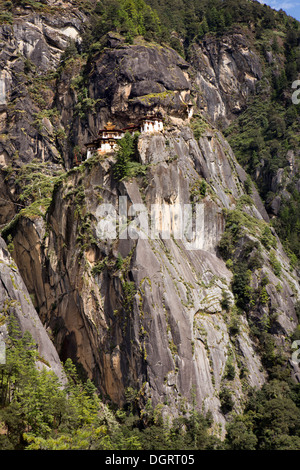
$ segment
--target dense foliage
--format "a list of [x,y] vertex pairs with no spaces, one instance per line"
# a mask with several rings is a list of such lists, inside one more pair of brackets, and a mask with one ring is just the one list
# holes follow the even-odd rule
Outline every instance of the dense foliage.
[[258,85],[256,95],[250,99],[247,107],[225,132],[228,139],[239,161],[251,176],[257,187],[269,213],[273,216],[272,222],[286,249],[292,258],[296,256],[299,264],[300,254],[300,241],[299,232],[300,227],[299,158],[299,149],[300,137],[299,133],[300,105],[293,103],[292,96],[293,90],[292,85],[299,75],[300,65],[300,52],[299,48],[300,34],[299,23],[290,23],[286,18],[271,31],[256,31],[255,44],[261,54],[264,65],[264,76]]
[[91,25],[89,33],[89,40],[98,41],[109,31],[116,31],[125,35],[130,41],[134,36],[141,35],[148,39],[167,43],[182,53],[186,53],[190,44],[196,40],[200,40],[209,32],[221,34],[227,29],[238,24],[248,25],[255,24],[257,31],[271,30],[279,24],[286,23],[294,26],[298,24],[291,18],[287,18],[283,10],[278,13],[269,7],[256,1],[239,0],[166,0],[162,2],[158,0],[102,0],[96,2],[94,10],[90,8],[91,2],[87,2],[89,6],[88,11],[91,16]]
[[128,177],[132,177],[142,173],[146,170],[146,166],[140,164],[136,158],[137,148],[137,140],[139,135],[138,131],[133,137],[129,132],[126,132],[123,138],[119,142],[118,149],[116,153],[116,162],[114,168],[114,175],[117,180],[121,180]]
[[129,388],[126,393],[127,401],[124,409],[117,410],[103,404],[96,392],[94,385],[89,379],[83,383],[80,379],[75,367],[69,359],[65,364],[67,383],[63,388],[55,375],[44,368],[40,370],[36,368],[36,361],[43,362],[29,333],[21,334],[15,321],[12,316],[9,322],[10,334],[7,343],[6,364],[0,366],[0,449],[62,450],[67,449],[129,450],[174,449],[199,449],[214,448],[219,445],[219,441],[209,435],[211,420],[199,414],[194,407],[189,415],[184,414],[171,425],[163,421],[160,407],[154,408],[149,401],[144,409],[138,412],[139,392]]
[[[59,450],[75,449],[92,450],[200,450],[216,449],[249,450],[262,449],[271,450],[300,449],[300,390],[299,385],[275,379],[258,391],[251,391],[244,413],[240,415],[234,415],[228,426],[226,440],[222,442],[210,433],[212,421],[209,415],[204,416],[197,412],[194,402],[187,413],[187,403],[182,402],[180,416],[171,423],[162,416],[163,406],[152,407],[150,401],[141,409],[139,405],[139,393],[129,387],[126,392],[127,402],[122,410],[104,404],[99,397],[91,380],[81,381],[75,367],[69,359],[65,364],[66,384],[63,388],[55,375],[47,369],[36,369],[36,361],[43,362],[30,335],[26,333],[22,336],[12,316],[9,323],[10,327],[6,364],[0,366],[0,449]],[[224,397],[223,404],[225,411],[228,411],[228,398]]]
[[274,380],[263,386],[262,390],[251,393],[243,415],[237,415],[227,427],[226,446],[232,450],[287,450],[291,449],[296,450],[300,450],[300,420],[299,397],[299,385],[287,384],[285,381]]
[[207,33],[222,34],[227,30],[237,25],[256,25],[256,31],[258,35],[266,31],[271,31],[278,26],[287,25],[287,32],[290,27],[297,29],[297,22],[292,18],[287,17],[283,11],[276,12],[270,8],[255,1],[241,0],[178,0],[161,2],[157,0],[101,0],[96,3],[94,10],[90,10],[91,20],[90,30],[86,37],[89,43],[98,41],[109,31],[115,31],[125,35],[130,42],[134,36],[141,35],[146,39],[169,44],[183,54],[188,56],[188,48],[193,41],[202,40]]

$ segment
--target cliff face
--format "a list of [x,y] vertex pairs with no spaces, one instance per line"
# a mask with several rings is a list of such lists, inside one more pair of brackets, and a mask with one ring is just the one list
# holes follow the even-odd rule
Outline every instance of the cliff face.
[[22,278],[19,273],[17,266],[11,257],[3,239],[1,237],[0,242],[0,261],[1,267],[0,288],[1,316],[7,317],[11,315],[15,317],[19,326],[22,335],[28,330],[31,334],[33,339],[38,346],[39,360],[38,366],[48,368],[54,371],[61,381],[64,383],[64,375],[60,360],[56,350],[52,342],[46,332],[37,313],[32,304],[30,296]]
[[[69,44],[70,40],[80,41],[79,31],[85,20],[84,15],[69,5],[69,9],[61,8],[50,13],[35,14],[31,9],[19,10],[12,25],[8,24],[1,25],[0,32],[1,51],[0,56],[0,169],[15,168],[34,160],[55,162],[59,167],[62,161],[61,156],[62,141],[64,134],[58,118],[49,111],[54,107],[55,93],[55,72],[60,62],[61,54]],[[13,180],[7,179],[6,174],[1,171],[0,180],[1,180],[0,199],[1,208],[0,221],[1,226],[11,220],[20,206],[14,206],[16,188]],[[56,128],[52,127],[55,122]]]
[[[77,10],[59,16],[21,16],[13,27],[2,26],[2,38],[9,37],[2,52],[2,137],[1,224],[13,221],[3,233],[12,235],[15,270],[22,295],[28,291],[34,301],[22,302],[17,316],[21,324],[35,334],[33,323],[24,323],[29,308],[31,317],[39,318],[37,339],[40,346],[56,355],[42,326],[49,332],[61,361],[71,356],[94,381],[102,394],[118,404],[124,403],[126,388],[131,387],[139,391],[141,407],[150,397],[154,405],[162,403],[175,414],[195,396],[200,409],[211,410],[216,423],[224,424],[226,412],[221,397],[223,389],[229,390],[233,397],[233,409],[241,411],[245,388],[262,386],[267,376],[258,338],[252,327],[266,328],[283,354],[289,370],[296,378],[299,370],[289,362],[289,337],[297,325],[295,305],[300,293],[299,282],[275,233],[270,230],[270,239],[274,241],[270,261],[270,247],[261,241],[270,221],[256,190],[252,188],[251,199],[245,190],[247,175],[237,162],[229,145],[214,124],[220,118],[228,122],[245,104],[246,99],[261,76],[260,60],[242,34],[208,40],[193,49],[190,64],[171,49],[140,41],[130,46],[114,35],[108,35],[106,48],[85,65],[79,56],[68,62],[57,77],[52,75],[68,37],[77,37],[83,17]],[[138,136],[136,161],[141,174],[118,182],[113,175],[115,155],[95,157],[70,170],[75,148],[83,154],[85,144],[109,120],[120,126],[127,126],[150,112],[160,112],[164,118],[164,132]],[[19,188],[13,177],[13,170],[34,161],[45,164],[48,177],[56,182],[46,214],[42,216],[44,200],[39,202],[40,211],[23,211],[16,217]],[[126,201],[129,216],[126,237],[123,231],[107,241],[101,235],[104,203],[119,217],[122,201]],[[245,256],[248,261],[248,275],[251,298],[245,308],[237,308],[234,287],[235,268]],[[196,244],[190,244],[175,234],[180,225],[180,209],[189,204],[198,210]],[[135,225],[148,220],[155,204],[161,208],[157,238],[140,230],[138,238]],[[45,113],[32,88],[39,73],[43,79],[42,96],[47,105]],[[228,262],[220,250],[226,234],[232,236],[235,223],[235,233]],[[0,280],[9,299],[18,300],[20,294],[5,287],[9,274],[1,268]],[[146,212],[146,218],[138,220],[135,210]],[[173,229],[172,236],[162,236],[169,227]],[[32,67],[24,79],[24,66]],[[3,244],[3,261],[9,258]],[[17,51],[24,55],[14,58]]]
[[213,121],[226,126],[246,107],[247,99],[254,93],[256,85],[262,77],[262,71],[263,67],[259,56],[253,47],[251,36],[237,30],[234,34],[208,38],[199,45],[192,46],[190,62],[196,70],[195,83],[199,88],[200,92],[197,97],[197,103],[198,107],[208,114]]

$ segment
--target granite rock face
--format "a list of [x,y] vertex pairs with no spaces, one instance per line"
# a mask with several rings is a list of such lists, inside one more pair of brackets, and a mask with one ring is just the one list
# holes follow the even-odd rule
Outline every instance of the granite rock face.
[[[168,144],[160,155],[166,157],[157,162],[157,136],[148,137],[147,176],[117,183],[111,176],[115,157],[103,158],[70,173],[56,190],[47,218],[47,234],[43,237],[43,220],[20,220],[14,234],[15,258],[23,269],[23,277],[34,295],[42,322],[54,335],[54,343],[61,359],[69,357],[81,364],[103,394],[119,404],[123,403],[125,390],[129,387],[140,390],[144,399],[151,398],[153,404],[165,403],[175,415],[184,400],[191,401],[191,391],[195,392],[199,406],[212,412],[215,422],[224,427],[226,422],[218,395],[226,383],[234,397],[236,411],[241,410],[244,387],[260,387],[267,378],[249,325],[253,319],[279,311],[274,337],[281,345],[297,325],[294,302],[299,293],[299,284],[290,271],[289,263],[279,243],[276,253],[284,271],[280,293],[275,287],[278,281],[268,261],[268,253],[264,253],[264,271],[271,283],[267,286],[269,304],[239,317],[239,333],[232,337],[232,319],[222,306],[225,292],[231,305],[235,302],[231,289],[232,274],[218,254],[217,246],[225,227],[223,208],[232,210],[243,193],[243,183],[245,176],[220,133],[213,129],[197,143],[188,126],[161,134]],[[193,190],[203,178],[207,174],[207,194],[198,201],[199,216],[195,243],[190,243],[178,232],[178,208],[190,203]],[[103,214],[100,208],[107,203],[119,218],[122,201],[126,201],[129,217],[126,237],[123,231],[115,237],[106,240],[100,237]],[[147,217],[157,205],[162,209],[162,217],[155,216],[158,237],[144,230],[137,233],[142,220],[134,211],[146,211]],[[255,192],[252,197],[259,202],[245,210],[260,223],[267,223],[268,217]],[[227,361],[232,361],[235,372],[234,381],[226,381]],[[260,282],[259,271],[253,271],[253,282]],[[141,135],[140,149],[145,144]],[[230,171],[229,158],[234,169]]]
[[211,37],[205,40],[199,45],[194,45],[191,54],[191,63],[197,71],[195,82],[201,91],[198,98],[198,106],[206,112],[214,122],[218,121],[224,125],[228,124],[238,114],[245,108],[247,99],[255,90],[255,86],[262,76],[262,65],[259,56],[252,47],[250,39],[244,33],[236,31],[233,35],[223,35],[221,38]]
[[62,161],[62,140],[58,135],[64,131],[57,118],[50,120],[51,108],[55,108],[55,98],[56,88],[51,77],[57,70],[60,64],[61,55],[71,42],[80,44],[81,40],[80,33],[85,20],[84,15],[70,5],[65,4],[64,9],[60,9],[58,13],[36,13],[30,10],[21,10],[14,20],[13,24],[3,24],[0,28],[0,176],[1,183],[0,190],[0,202],[1,206],[0,221],[1,226],[8,222],[15,214],[18,207],[14,205],[16,189],[14,182],[7,178],[6,172],[8,168],[21,166],[34,160],[53,163],[60,165]]
[[[29,14],[15,22],[14,26],[1,26],[1,38],[6,44],[1,53],[0,107],[0,164],[2,168],[0,183],[0,225],[15,221],[4,233],[12,235],[14,264],[9,257],[5,244],[1,241],[0,303],[15,301],[13,308],[22,329],[29,329],[41,349],[41,354],[59,374],[59,361],[71,357],[96,384],[101,394],[119,405],[123,404],[127,387],[138,390],[141,407],[151,398],[153,405],[164,404],[167,413],[175,415],[188,406],[195,395],[200,410],[211,410],[216,424],[220,424],[223,433],[226,420],[220,397],[223,387],[229,389],[237,412],[242,409],[245,388],[262,386],[267,376],[252,327],[254,323],[276,316],[272,331],[274,341],[286,354],[288,367],[295,378],[299,377],[297,367],[288,364],[289,352],[288,338],[297,326],[295,306],[300,294],[299,282],[278,239],[274,254],[282,267],[280,282],[269,259],[269,252],[261,246],[261,267],[252,269],[251,288],[258,289],[263,274],[270,280],[266,287],[266,300],[237,315],[232,287],[232,271],[220,255],[218,246],[226,227],[226,213],[238,209],[252,221],[251,227],[245,226],[233,262],[238,262],[248,242],[260,243],[261,229],[268,225],[269,217],[254,186],[250,202],[244,187],[247,175],[237,162],[229,145],[216,126],[217,120],[229,123],[242,108],[261,76],[260,60],[242,33],[208,39],[193,49],[189,63],[171,49],[137,40],[132,46],[113,34],[108,35],[106,47],[86,63],[76,56],[54,78],[51,74],[57,66],[70,37],[79,42],[83,17],[76,9],[70,9],[60,16]],[[86,143],[110,120],[119,128],[134,123],[151,112],[162,114],[164,121],[164,132],[139,135],[135,157],[141,171],[138,176],[118,181],[112,176],[116,155],[102,155],[76,165],[74,148],[84,156]],[[45,163],[48,169],[62,168],[65,174],[55,186],[47,214],[18,214],[16,182],[9,175],[8,167],[25,165],[34,160]],[[37,67],[44,78],[49,73],[43,95],[47,113],[23,76],[25,66],[31,68],[31,81],[36,76],[32,70]],[[182,233],[182,216],[185,206],[196,210],[197,219],[185,219],[194,241]],[[116,225],[110,225],[111,238],[102,237],[108,209],[117,219]],[[126,221],[121,219],[123,203],[126,207]],[[228,379],[228,363],[234,372]],[[23,85],[22,92],[15,92],[17,86]],[[154,231],[149,230],[154,219]]]
[[29,293],[14,261],[10,255],[4,240],[0,237],[0,312],[6,316],[13,315],[16,319],[21,332],[29,331],[34,341],[38,345],[39,358],[38,367],[45,367],[52,370],[64,384],[65,378],[60,359],[55,348],[46,331],[36,311],[33,306]]

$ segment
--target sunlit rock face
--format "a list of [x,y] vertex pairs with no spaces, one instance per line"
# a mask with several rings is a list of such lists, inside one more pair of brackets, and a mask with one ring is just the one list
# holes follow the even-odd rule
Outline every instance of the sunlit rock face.
[[[245,388],[261,386],[267,378],[251,327],[257,321],[276,316],[272,332],[275,342],[285,348],[285,341],[298,324],[294,307],[299,294],[299,284],[279,241],[274,252],[283,269],[280,284],[269,261],[267,251],[261,246],[262,266],[252,271],[251,288],[257,290],[263,273],[270,280],[266,288],[268,301],[254,306],[250,312],[236,312],[232,284],[232,271],[222,258],[218,246],[226,227],[226,212],[239,208],[252,220],[251,232],[246,226],[231,263],[239,262],[247,242],[260,242],[259,226],[270,221],[255,187],[248,202],[244,184],[247,177],[217,126],[219,120],[228,124],[244,106],[261,74],[260,60],[242,34],[212,38],[193,48],[188,63],[172,49],[139,40],[131,45],[109,34],[106,46],[87,63],[75,58],[56,77],[50,76],[50,85],[41,91],[44,103],[38,100],[24,71],[38,68],[43,76],[56,70],[70,38],[79,43],[83,15],[73,8],[59,16],[27,14],[13,25],[1,27],[0,120],[0,225],[13,221],[8,232],[12,236],[14,265],[3,242],[0,248],[0,299],[19,302],[13,308],[23,328],[30,330],[51,366],[60,374],[59,360],[74,359],[84,375],[93,379],[102,396],[122,406],[128,386],[138,390],[142,407],[150,398],[154,406],[162,403],[170,415],[176,415],[195,399],[199,410],[210,411],[223,433],[226,420],[219,395],[224,385],[231,390],[236,412],[242,409]],[[102,154],[84,161],[85,143],[97,137],[99,130],[111,121],[119,130],[135,124],[150,114],[162,116],[163,127],[139,134],[133,162],[141,169],[138,175],[118,182],[114,176],[116,153]],[[6,172],[10,165],[20,166],[36,160],[44,163],[50,176],[61,170],[64,174],[55,185],[47,213],[42,216],[38,213],[16,216],[17,184]],[[80,86],[83,67],[86,78],[84,97]],[[230,380],[226,375],[229,360],[234,371]],[[75,148],[84,163],[76,165]],[[105,219],[107,211],[112,219]]]
[[239,114],[246,106],[247,98],[254,93],[256,84],[262,78],[262,64],[258,53],[254,50],[250,40],[247,36],[239,32],[236,32],[230,35],[225,34],[220,37],[211,37],[206,39],[199,45],[194,45],[191,52],[191,63],[197,71],[195,82],[199,87],[201,91],[198,98],[198,104],[211,118],[215,122],[225,125],[231,122],[235,115]]
[[[237,411],[241,407],[244,385],[260,387],[267,378],[250,329],[248,315],[241,315],[239,331],[233,341],[230,316],[224,309],[222,301],[226,292],[230,306],[235,303],[231,288],[232,273],[218,254],[217,246],[225,227],[223,208],[233,209],[242,193],[244,173],[228,150],[228,146],[217,130],[212,130],[197,143],[188,126],[156,136],[140,137],[139,148],[146,152],[148,165],[146,176],[116,183],[112,175],[114,155],[97,159],[84,170],[71,172],[56,190],[47,219],[47,234],[43,237],[43,221],[19,222],[14,238],[15,256],[22,268],[23,277],[35,296],[40,317],[49,331],[55,332],[54,343],[61,358],[70,357],[81,364],[88,375],[94,379],[101,392],[120,405],[124,402],[124,394],[127,387],[139,389],[156,404],[166,402],[175,415],[183,398],[190,399],[191,389],[204,410],[211,410],[216,422],[225,425],[225,419],[220,407],[219,393],[223,385],[226,366],[230,356],[235,368],[235,379],[230,383]],[[291,298],[292,287],[299,291],[298,284],[289,273],[289,264],[279,244],[277,255],[285,267],[286,280],[282,281],[284,296],[268,285],[270,304],[254,314],[261,315],[278,306],[282,313],[278,318],[278,328],[274,335],[279,341],[296,327],[296,319]],[[182,225],[184,208],[189,208],[197,187],[204,178],[208,174],[206,195],[200,195],[195,205],[192,239],[186,237]],[[106,240],[100,228],[104,218],[103,204],[116,217],[114,229]],[[247,208],[251,216],[262,222],[269,219],[255,192],[252,197],[259,203]],[[274,276],[266,258],[263,268],[270,279]],[[128,217],[120,230],[120,215]],[[234,171],[229,170],[228,157],[233,164]],[[163,138],[167,143],[161,153]],[[240,373],[247,369],[247,377]]]

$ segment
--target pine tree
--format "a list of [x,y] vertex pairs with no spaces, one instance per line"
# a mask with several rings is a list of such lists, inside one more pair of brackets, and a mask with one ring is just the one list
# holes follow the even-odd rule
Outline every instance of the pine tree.
[[135,145],[134,143],[134,139],[129,132],[126,132],[124,137],[120,140],[118,144],[119,148],[116,156],[117,160],[114,169],[114,175],[117,180],[121,180],[129,175],[130,167],[130,162],[134,154],[134,149]]

